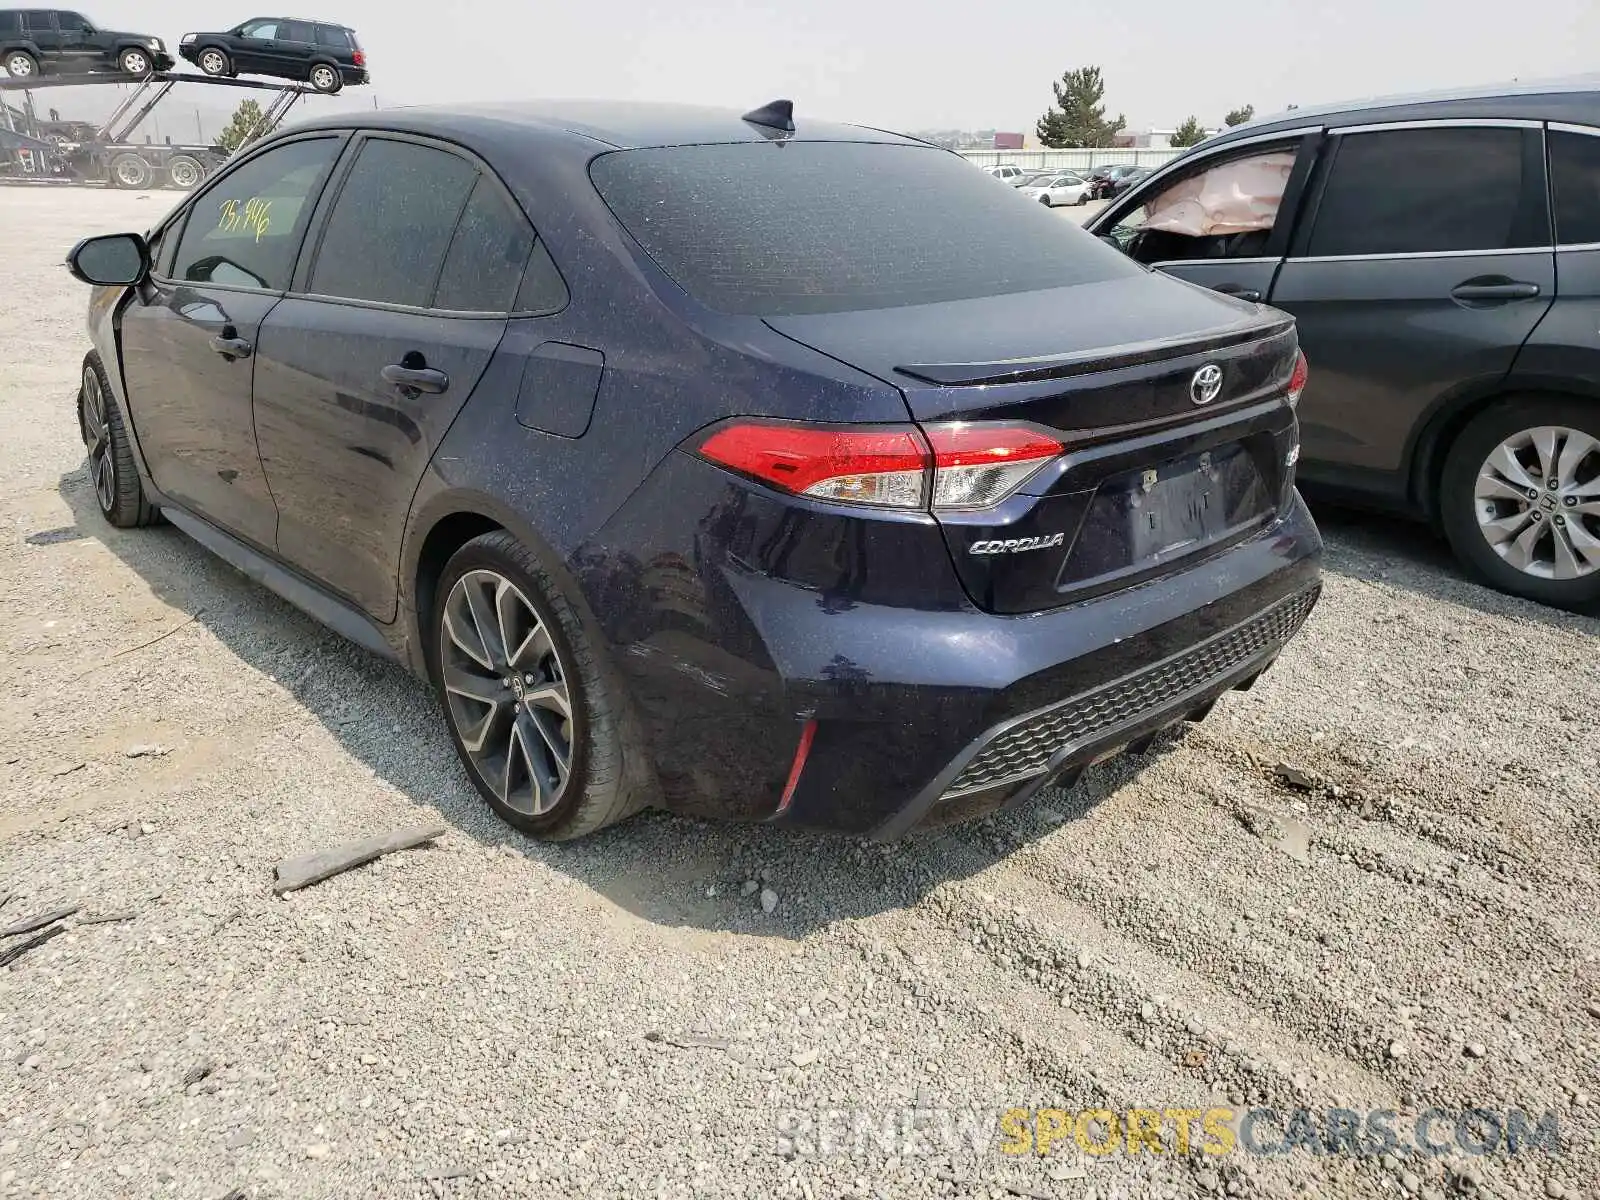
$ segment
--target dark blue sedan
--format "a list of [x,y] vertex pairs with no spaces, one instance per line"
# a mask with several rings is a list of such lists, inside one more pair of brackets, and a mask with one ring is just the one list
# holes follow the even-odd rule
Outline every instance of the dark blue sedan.
[[1302,625],[1318,596],[1320,540],[1293,484],[1304,359],[1284,315],[1154,274],[947,153],[907,137],[800,119],[780,101],[752,113],[638,105],[521,106],[369,112],[302,125],[248,148],[151,232],[88,239],[68,259],[76,276],[95,285],[78,415],[102,512],[117,527],[167,520],[330,626],[432,681],[467,773],[494,812],[535,836],[570,839],[650,805],[884,837],[1017,804],[1251,684]]

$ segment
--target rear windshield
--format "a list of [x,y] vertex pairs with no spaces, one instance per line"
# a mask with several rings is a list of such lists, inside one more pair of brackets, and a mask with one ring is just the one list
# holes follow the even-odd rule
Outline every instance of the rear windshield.
[[930,148],[843,142],[766,142],[639,149],[602,154],[591,166],[592,181],[621,223],[670,278],[709,308],[736,315],[779,316],[865,310],[969,299],[1082,284],[1133,273],[1139,269],[1069,220],[949,153]]

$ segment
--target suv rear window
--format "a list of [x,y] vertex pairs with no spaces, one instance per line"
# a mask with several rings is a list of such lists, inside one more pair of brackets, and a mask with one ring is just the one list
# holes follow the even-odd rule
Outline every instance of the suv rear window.
[[740,315],[778,316],[865,310],[977,298],[1082,284],[1133,273],[1139,269],[1076,226],[943,150],[883,144],[797,141],[682,146],[621,151],[601,155],[591,166],[592,181],[623,226],[675,283],[712,309]]

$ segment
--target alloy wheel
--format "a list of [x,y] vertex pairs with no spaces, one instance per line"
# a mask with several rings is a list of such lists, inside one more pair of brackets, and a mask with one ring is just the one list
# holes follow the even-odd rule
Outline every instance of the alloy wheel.
[[337,82],[335,74],[329,67],[318,67],[312,71],[311,81],[317,90],[325,92],[331,91]]
[[214,76],[219,76],[225,73],[227,65],[225,58],[220,52],[213,50],[204,53],[200,56],[199,65],[204,73]]
[[138,51],[129,51],[123,55],[122,62],[124,68],[127,73],[141,76],[149,73],[150,63],[147,57]]
[[33,75],[33,63],[31,58],[25,55],[17,54],[8,59],[6,65],[8,73],[15,78],[24,78]]
[[1562,581],[1586,578],[1600,569],[1600,441],[1583,431],[1563,426],[1542,426],[1515,433],[1497,445],[1480,467],[1474,486],[1475,513],[1481,532],[1492,549],[1513,568],[1533,577]]
[[115,501],[116,491],[115,469],[105,397],[97,374],[93,369],[85,369],[80,404],[85,444],[88,451],[90,471],[96,494],[103,513],[110,514]]
[[526,816],[542,816],[556,807],[569,785],[577,731],[568,681],[572,677],[542,619],[519,587],[497,571],[476,568],[463,575],[452,588],[441,611],[440,632],[442,681],[451,720],[473,766],[503,804]]

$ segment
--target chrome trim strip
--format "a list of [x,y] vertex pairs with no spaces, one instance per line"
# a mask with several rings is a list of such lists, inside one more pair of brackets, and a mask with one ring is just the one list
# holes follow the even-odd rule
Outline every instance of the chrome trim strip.
[[1291,263],[1304,262],[1349,262],[1426,259],[1431,258],[1463,258],[1528,254],[1545,254],[1553,252],[1557,247],[1550,245],[1504,249],[1402,252],[1344,255],[1306,256],[1291,256],[1284,261]]
[[1269,256],[1247,257],[1212,259],[1192,259],[1166,260],[1145,264],[1153,268],[1178,265],[1190,265],[1200,263],[1214,264],[1220,266],[1228,266],[1242,264],[1268,264],[1280,261],[1279,257]]
[[1561,244],[1556,247],[1556,253],[1569,252],[1589,252],[1600,251],[1600,242]]
[[1600,128],[1590,126],[1559,122],[1549,122],[1546,127],[1553,132],[1563,132],[1581,135],[1600,137]]
[[1543,123],[1536,120],[1484,118],[1480,119],[1454,118],[1442,119],[1367,123],[1358,125],[1330,127],[1327,132],[1331,135],[1419,129],[1448,128],[1503,128],[1542,129]]

